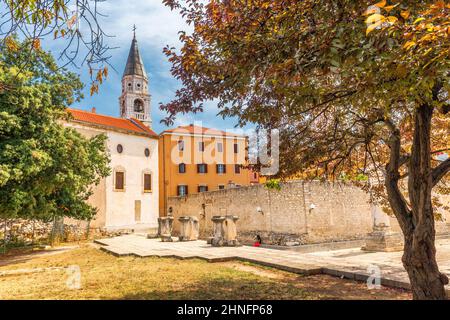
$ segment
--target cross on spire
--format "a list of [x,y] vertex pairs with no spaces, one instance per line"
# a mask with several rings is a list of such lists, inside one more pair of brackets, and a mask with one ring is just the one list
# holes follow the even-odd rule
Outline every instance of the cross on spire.
[[133,26],[133,33],[135,39],[136,37],[136,28],[137,30],[135,23]]

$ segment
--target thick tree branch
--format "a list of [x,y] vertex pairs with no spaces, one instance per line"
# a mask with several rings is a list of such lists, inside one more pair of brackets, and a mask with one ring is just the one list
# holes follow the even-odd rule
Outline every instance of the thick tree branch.
[[448,158],[448,159],[439,164],[438,166],[433,169],[432,174],[432,182],[433,188],[449,171],[450,173],[450,158]]
[[400,153],[401,147],[401,142],[400,131],[390,119],[386,119],[385,122],[391,131],[391,135],[389,139],[390,155],[389,163],[386,166],[386,179],[385,184],[390,204],[395,214],[404,233],[407,234],[413,227],[409,209],[407,203],[407,202],[399,188],[398,183],[400,176],[399,169],[401,165],[401,157]]

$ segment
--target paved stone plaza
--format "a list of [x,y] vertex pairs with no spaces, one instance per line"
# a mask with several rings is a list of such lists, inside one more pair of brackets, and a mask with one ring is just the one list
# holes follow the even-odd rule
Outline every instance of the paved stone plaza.
[[[173,257],[182,259],[193,258],[205,259],[210,262],[215,262],[233,260],[247,261],[288,271],[303,274],[327,274],[361,281],[365,281],[375,266],[381,270],[381,283],[387,286],[405,288],[409,288],[409,281],[406,272],[401,263],[402,252],[366,252],[358,248],[302,253],[291,250],[281,250],[257,247],[244,246],[238,247],[212,247],[204,241],[176,242],[162,242],[158,239],[148,239],[144,236],[133,234],[113,238],[97,240],[103,250],[117,256],[134,255],[140,257]],[[450,276],[450,239],[437,240],[438,263],[441,271]],[[446,290],[450,292],[450,286],[447,286]]]

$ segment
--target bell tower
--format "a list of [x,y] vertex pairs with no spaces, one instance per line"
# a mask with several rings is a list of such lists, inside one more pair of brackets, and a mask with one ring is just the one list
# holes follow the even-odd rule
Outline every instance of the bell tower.
[[149,81],[139,51],[135,33],[136,27],[132,28],[134,33],[126,65],[122,79],[122,93],[119,99],[120,107],[120,116],[123,118],[134,118],[141,121],[150,128],[152,124],[150,107],[151,99],[149,92]]

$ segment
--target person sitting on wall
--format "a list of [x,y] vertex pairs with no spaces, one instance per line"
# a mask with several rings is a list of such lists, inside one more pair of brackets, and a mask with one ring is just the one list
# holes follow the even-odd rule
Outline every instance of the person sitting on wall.
[[254,247],[260,247],[262,243],[262,237],[261,239],[260,235],[256,235],[256,240],[254,244]]

